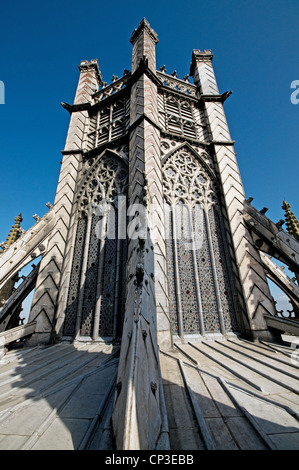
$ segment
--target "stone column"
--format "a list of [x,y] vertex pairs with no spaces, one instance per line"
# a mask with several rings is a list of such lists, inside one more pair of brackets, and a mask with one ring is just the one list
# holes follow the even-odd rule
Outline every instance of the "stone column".
[[199,89],[199,97],[203,103],[206,119],[222,192],[223,210],[230,242],[230,252],[232,259],[236,261],[235,270],[236,278],[240,281],[238,285],[240,305],[244,307],[238,312],[239,320],[242,320],[245,331],[254,338],[269,339],[269,333],[264,318],[264,314],[274,314],[272,301],[264,270],[261,261],[260,256],[246,227],[243,216],[245,197],[244,190],[239,171],[234,150],[223,107],[223,97],[219,93],[212,63],[213,56],[210,50],[200,51],[194,49],[190,73]]
[[161,341],[170,345],[170,327],[168,317],[168,303],[164,227],[163,202],[161,175],[160,146],[157,106],[157,89],[155,75],[155,46],[158,41],[156,34],[150,27],[147,21],[143,20],[132,36],[133,52],[132,71],[136,78],[131,91],[129,162],[129,234],[127,276],[127,295],[118,381],[118,391],[113,416],[113,426],[117,449],[154,449],[161,434],[163,426],[163,417],[161,411],[162,392],[157,345],[157,329],[161,329]]
[[[84,143],[85,128],[88,123],[88,112],[79,108],[70,107],[71,117],[64,151],[61,152],[63,156],[57,189],[53,208],[56,218],[56,223],[48,243],[47,251],[42,258],[31,310],[29,321],[37,320],[36,332],[30,339],[30,344],[41,343],[46,343],[51,339],[55,325],[56,318],[58,313],[58,331],[63,319],[63,310],[66,301],[72,258],[73,247],[70,241],[73,237],[75,221],[72,213],[76,191],[76,187],[82,164],[82,151]],[[92,92],[96,91],[101,80],[97,60],[90,61],[82,61],[79,67],[80,75],[74,102],[74,106],[90,102]]]

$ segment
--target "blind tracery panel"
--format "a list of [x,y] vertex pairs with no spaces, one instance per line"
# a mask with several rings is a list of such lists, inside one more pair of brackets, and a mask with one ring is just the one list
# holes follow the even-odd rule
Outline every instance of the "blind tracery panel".
[[230,281],[232,273],[226,262],[226,258],[224,242],[224,236],[217,236],[217,234],[221,234],[223,230],[221,226],[221,219],[219,211],[215,208],[212,208],[210,212],[210,223],[212,234],[213,249],[215,254],[215,258],[219,261],[216,265],[217,273],[217,277],[220,289],[223,294],[222,297],[222,305],[225,329],[228,331],[237,331],[238,326],[235,314],[231,314],[234,310],[233,294]]
[[86,217],[80,217],[77,224],[77,229],[74,252],[70,280],[70,285],[68,295],[63,332],[63,336],[74,336],[75,332],[75,327],[77,314],[78,302],[78,295],[80,287],[79,280],[80,282],[80,275],[82,267],[82,262],[85,239],[86,227]]
[[193,263],[193,254],[191,249],[190,251],[190,238],[188,234],[192,232],[188,211],[181,208],[178,213],[181,215],[181,220],[177,220],[177,225],[181,223],[181,229],[182,233],[180,237],[177,241],[178,267],[178,272],[180,280],[181,296],[182,323],[183,329],[186,333],[198,332],[199,328],[199,315],[197,307],[196,287],[195,280],[195,267]]
[[90,336],[91,331],[93,330],[94,312],[96,297],[97,275],[97,268],[99,253],[99,241],[96,235],[95,231],[100,218],[101,217],[93,215],[92,219],[91,234],[90,238],[87,264],[86,271],[86,280],[84,288],[84,298],[82,308],[82,314],[80,328],[80,334],[83,336]]
[[230,280],[232,274],[229,268],[224,245],[225,241],[225,234],[221,224],[221,212],[218,202],[217,189],[214,176],[202,159],[198,159],[189,148],[180,148],[167,158],[163,165],[164,198],[168,206],[168,212],[166,219],[168,273],[170,296],[170,311],[173,327],[173,333],[181,336],[185,334],[200,334],[232,331],[236,331],[238,327],[236,319]]
[[98,337],[114,337],[120,333],[120,320],[124,303],[125,287],[125,278],[126,248],[125,231],[118,232],[119,212],[119,206],[123,205],[127,191],[128,175],[127,167],[116,155],[106,154],[95,161],[81,184],[78,199],[78,211],[79,215],[71,276],[64,328],[64,335],[90,337],[94,339]]
[[[217,307],[217,302],[214,281],[212,267],[212,262],[210,253],[207,229],[207,223],[204,216],[202,217],[200,227],[197,225],[195,230],[202,230],[202,244],[201,249],[196,251],[196,259],[197,265],[200,269],[199,284],[200,282],[200,292],[202,300],[203,317],[204,331],[209,332],[215,332],[220,331],[220,325]],[[210,209],[211,212],[214,209]]]

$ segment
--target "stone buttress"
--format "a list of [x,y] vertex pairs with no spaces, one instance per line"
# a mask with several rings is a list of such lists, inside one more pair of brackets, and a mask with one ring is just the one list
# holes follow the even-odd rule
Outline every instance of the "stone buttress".
[[199,97],[202,102],[209,133],[210,142],[220,181],[223,205],[223,212],[228,233],[230,255],[233,264],[237,286],[240,309],[239,315],[242,320],[246,332],[250,337],[269,339],[270,335],[264,319],[264,314],[274,314],[273,303],[259,253],[246,226],[244,218],[244,210],[245,194],[236,158],[223,107],[223,103],[226,97],[224,93],[220,96],[212,64],[213,56],[210,51],[204,51],[194,50],[192,56],[191,73],[199,89]]
[[[82,166],[82,156],[86,126],[88,122],[88,114],[84,109],[80,110],[80,105],[89,101],[91,95],[98,87],[101,80],[101,76],[98,67],[97,61],[82,61],[79,67],[80,75],[74,103],[79,108],[71,116],[64,152],[62,151],[63,156],[53,210],[56,217],[56,224],[50,236],[47,253],[42,258],[30,314],[30,321],[37,321],[36,331],[30,341],[32,343],[48,343],[54,332],[58,306],[60,312],[64,305],[65,294],[65,275],[67,278],[70,267],[70,239],[73,235],[72,224],[72,213],[76,192],[78,176]],[[64,271],[64,277],[61,276]]]
[[157,42],[156,34],[144,19],[130,39],[133,46],[132,75],[136,77],[131,89],[130,104],[129,169],[129,191],[128,195],[129,209],[132,220],[130,224],[127,269],[127,292],[118,380],[118,389],[113,416],[113,426],[117,448],[130,449],[155,449],[159,438],[163,439],[163,394],[160,375],[157,342],[157,333],[164,347],[170,347],[170,331],[168,307],[166,256],[164,229],[163,194],[161,175],[160,142],[157,105],[157,81],[155,73],[155,46]]

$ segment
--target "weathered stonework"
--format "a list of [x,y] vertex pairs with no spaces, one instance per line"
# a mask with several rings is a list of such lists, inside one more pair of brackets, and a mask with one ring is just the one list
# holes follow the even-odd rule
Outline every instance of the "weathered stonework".
[[[64,292],[60,287],[62,269],[68,259],[68,255],[65,251],[67,241],[72,233],[71,216],[76,190],[77,179],[82,165],[82,153],[84,146],[85,127],[88,123],[88,114],[85,110],[72,113],[62,161],[60,174],[53,209],[56,219],[56,224],[50,235],[47,253],[42,258],[29,320],[37,322],[35,333],[30,340],[31,344],[35,343],[48,342],[53,335],[59,296]],[[91,62],[83,61],[80,66],[80,75],[74,103],[78,105],[89,100],[91,95],[98,87],[101,79],[96,60]]]
[[[81,61],[78,86],[73,104],[61,103],[71,116],[54,204],[42,218],[35,216],[36,224],[3,249],[0,255],[0,290],[14,280],[20,270],[40,255],[41,263],[16,292],[12,292],[4,307],[0,306],[0,358],[7,345],[26,336],[26,346],[55,343],[67,348],[72,360],[82,359],[84,366],[74,365],[74,375],[62,387],[75,386],[70,396],[82,397],[80,389],[90,380],[89,421],[75,410],[74,415],[83,437],[76,449],[99,447],[120,450],[157,450],[199,448],[213,449],[248,445],[235,429],[228,432],[231,409],[238,420],[244,406],[234,408],[236,399],[225,406],[228,417],[219,413],[219,400],[225,390],[224,403],[232,397],[232,390],[223,378],[229,372],[240,384],[239,395],[245,385],[264,393],[248,370],[262,374],[256,378],[264,384],[266,363],[261,365],[261,350],[246,340],[271,340],[278,331],[298,333],[299,285],[281,270],[270,257],[280,259],[299,277],[299,244],[297,239],[265,216],[265,210],[257,211],[246,198],[223,106],[230,93],[219,93],[213,68],[211,51],[193,51],[190,73],[195,83],[190,83],[188,74],[181,80],[175,72],[169,76],[164,66],[157,72],[155,50],[159,37],[144,18],[132,35],[132,71],[125,70],[123,77],[113,76],[111,84],[103,83],[97,60]],[[280,284],[291,300],[295,310],[295,320],[278,319],[267,282],[267,277]],[[36,278],[36,286],[28,324],[7,331],[8,320],[15,320],[22,292],[33,286]],[[273,359],[277,377],[267,372],[267,384],[275,400],[285,401],[279,385],[296,394],[294,371],[285,372],[293,380],[290,387]],[[275,448],[275,443],[253,426],[247,431],[259,448]],[[40,431],[44,425],[42,421],[22,446],[29,449],[49,441]],[[297,221],[289,213],[288,226],[296,236]],[[255,360],[243,348],[259,355]],[[210,430],[205,420],[215,421]],[[51,388],[57,379],[53,376],[49,383]],[[93,400],[100,401],[95,412]],[[64,425],[62,434],[66,440],[67,431]],[[211,405],[216,414],[210,419]],[[215,405],[210,396],[218,397]],[[58,380],[65,380],[66,372]]]
[[[160,378],[157,342],[157,330],[161,332],[163,345],[166,341],[170,346],[170,330],[167,318],[168,310],[165,243],[163,235],[164,224],[162,208],[163,202],[157,106],[157,86],[143,73],[131,88],[131,126],[129,156],[129,208],[135,206],[138,214],[135,219],[132,210],[133,222],[138,224],[141,209],[148,221],[147,227],[142,227],[144,233],[138,233],[133,239],[129,240],[127,268],[128,279],[126,307],[124,322],[122,347],[118,380],[121,387],[117,396],[113,416],[113,427],[118,448],[131,449],[152,449],[156,447],[161,431],[163,420],[161,413]],[[144,20],[132,36],[133,50],[132,70],[137,71],[139,62],[148,57],[148,67],[155,71],[155,34]]]

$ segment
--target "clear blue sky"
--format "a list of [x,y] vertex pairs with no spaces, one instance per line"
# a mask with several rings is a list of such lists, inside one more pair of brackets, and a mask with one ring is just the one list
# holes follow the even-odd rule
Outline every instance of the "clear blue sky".
[[265,206],[269,208],[267,215],[276,222],[284,216],[281,206],[285,197],[299,219],[298,180],[299,105],[290,103],[291,82],[299,79],[299,0],[239,0],[133,1],[60,0],[56,1],[17,0],[13,2],[2,2],[0,40],[1,53],[0,79],[5,85],[5,104],[0,105],[1,198],[0,241],[4,241],[18,213],[22,213],[24,219],[22,226],[27,229],[34,224],[33,214],[44,215],[47,201],[53,203],[60,168],[61,152],[64,146],[70,116],[59,104],[63,101],[72,103],[78,79],[78,65],[81,60],[98,58],[104,81],[110,83],[113,74],[121,76],[124,68],[131,69],[131,57],[132,47],[129,41],[131,34],[144,16],[159,36],[157,48],[157,68],[165,64],[169,74],[175,69],[181,79],[188,72],[193,49],[211,49],[214,54],[213,62],[221,94],[230,89],[234,92],[224,105],[238,160],[246,195],[254,197],[254,205],[259,209]]

